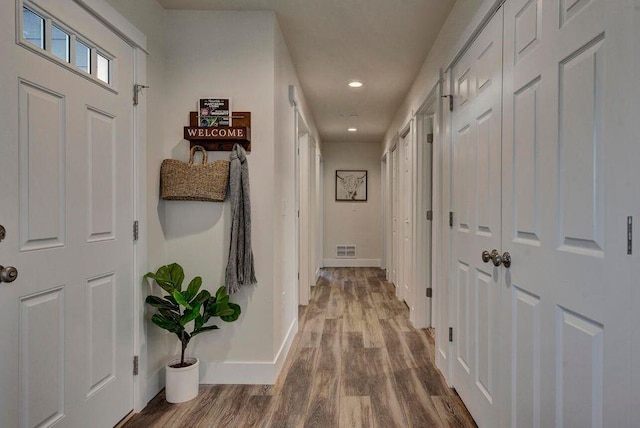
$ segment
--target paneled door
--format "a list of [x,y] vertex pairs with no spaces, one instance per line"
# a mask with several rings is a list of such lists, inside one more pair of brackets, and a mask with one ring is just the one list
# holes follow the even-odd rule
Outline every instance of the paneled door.
[[414,318],[415,304],[413,281],[414,257],[413,244],[413,182],[412,167],[413,157],[412,130],[399,140],[402,148],[402,255],[402,296],[410,310],[410,317]]
[[7,233],[0,243],[0,264],[17,268],[18,276],[13,282],[0,282],[0,427],[62,426],[67,427],[112,427],[133,408],[133,291],[141,282],[133,278],[133,164],[132,91],[133,49],[77,3],[70,0],[28,1],[2,1],[0,8],[0,94],[0,168],[3,200],[0,204],[0,221]]
[[452,367],[452,382],[479,425],[485,427],[498,427],[500,396],[499,367],[500,333],[500,271],[490,262],[485,264],[480,257],[483,251],[499,250],[501,241],[501,160],[502,26],[502,10],[500,8],[484,30],[451,70],[451,75],[455,104],[452,118],[453,186],[452,204],[454,213],[453,240],[453,257],[450,265],[453,303],[453,331],[454,351]]
[[511,253],[512,265],[505,273],[504,300],[505,352],[509,359],[502,366],[511,410],[504,417],[502,426],[525,427],[629,427],[630,304],[630,280],[631,258],[627,255],[626,224],[630,209],[628,195],[632,193],[630,173],[638,167],[628,160],[630,153],[638,153],[637,142],[631,145],[628,88],[637,78],[632,75],[630,17],[635,13],[631,2],[599,0],[548,1],[510,0],[505,5],[504,57],[503,208],[503,251]]
[[391,150],[391,158],[392,166],[391,170],[392,174],[391,181],[391,189],[392,193],[391,200],[392,205],[391,209],[392,215],[392,250],[391,267],[392,271],[391,280],[396,286],[396,291],[399,285],[398,281],[399,269],[399,239],[398,228],[399,206],[399,196],[398,169],[399,159],[397,146]]

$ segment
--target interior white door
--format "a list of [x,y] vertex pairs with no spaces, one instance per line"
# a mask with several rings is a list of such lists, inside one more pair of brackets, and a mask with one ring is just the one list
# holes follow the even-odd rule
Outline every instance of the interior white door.
[[15,27],[19,28],[23,13],[21,2],[5,1],[0,6],[0,56],[3,60],[0,76],[0,92],[3,98],[0,107],[0,165],[3,201],[0,205],[0,220],[6,231],[6,238],[0,244],[0,264],[17,268],[19,275],[13,283],[0,283],[0,427],[62,426],[77,427],[112,427],[133,408],[133,290],[140,282],[133,279],[133,109],[131,101],[133,49],[75,2],[65,0],[37,1],[45,10],[32,8],[43,17],[53,16],[64,21],[43,21],[46,47],[51,41],[50,30],[72,28],[74,35],[92,49],[91,68],[95,70],[97,50],[111,58],[109,85],[99,84],[96,78],[61,64],[42,49],[31,45]]
[[414,302],[414,291],[412,283],[413,279],[412,271],[414,267],[413,234],[412,226],[413,200],[413,190],[412,163],[413,159],[412,152],[412,132],[410,131],[401,139],[402,153],[402,238],[402,296],[410,310],[410,316],[415,311]]
[[[432,199],[433,175],[433,144],[434,132],[433,128],[434,116],[431,115],[424,118],[423,125],[422,158],[421,162],[422,166],[421,182],[422,192],[423,209],[420,213],[420,216],[416,219],[422,222],[423,226],[422,241],[421,247],[424,252],[421,260],[419,260],[416,267],[420,269],[418,278],[421,278],[422,283],[427,289],[432,287],[432,237],[433,209]],[[432,320],[432,297],[427,297],[425,301],[425,326],[430,327],[433,325]],[[426,212],[431,212],[431,219],[427,218]],[[424,297],[417,293],[420,299]]]
[[309,278],[309,259],[310,255],[309,246],[309,242],[310,238],[309,233],[310,229],[309,214],[310,214],[309,205],[310,200],[309,193],[310,186],[309,165],[309,136],[306,132],[306,124],[305,127],[305,133],[298,137],[298,159],[299,164],[298,175],[298,180],[299,184],[298,191],[298,199],[299,203],[298,210],[299,237],[298,250],[299,269],[298,273],[299,281],[299,304],[304,305],[308,304],[310,297],[310,290],[311,282]]
[[631,171],[638,168],[627,159],[634,151],[628,131],[631,125],[624,93],[634,79],[628,62],[631,57],[628,14],[634,14],[631,3],[601,0],[583,1],[543,1],[511,0],[505,4],[503,186],[503,251],[511,252],[512,266],[507,270],[504,307],[505,351],[504,373],[512,375],[505,382],[512,411],[505,415],[504,426],[523,427],[620,427],[629,426],[630,290],[631,258],[626,255],[626,219],[630,212]]
[[398,288],[398,264],[399,260],[398,241],[399,238],[398,233],[398,217],[399,213],[398,194],[399,190],[398,175],[398,151],[397,147],[394,147],[391,152],[392,162],[392,184],[391,188],[392,192],[391,200],[392,204],[392,259],[391,257],[392,276],[391,280]]
[[471,46],[452,69],[453,90],[455,103],[452,119],[453,172],[453,209],[455,217],[451,271],[452,279],[454,360],[452,370],[453,383],[464,402],[480,426],[498,427],[499,405],[500,296],[499,269],[491,263],[482,263],[481,252],[500,249],[501,221],[501,163],[502,19],[501,8]]

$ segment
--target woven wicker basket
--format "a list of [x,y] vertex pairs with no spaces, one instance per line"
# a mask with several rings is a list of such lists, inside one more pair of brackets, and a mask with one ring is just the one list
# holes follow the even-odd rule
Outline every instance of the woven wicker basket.
[[[161,177],[160,182],[161,198],[165,200],[176,200],[222,202],[226,197],[229,175],[229,160],[217,160],[211,163],[207,163],[207,153],[203,147],[197,145],[191,148],[189,163],[172,159],[164,159],[161,166]],[[202,164],[194,164],[194,156],[196,151],[202,152]]]

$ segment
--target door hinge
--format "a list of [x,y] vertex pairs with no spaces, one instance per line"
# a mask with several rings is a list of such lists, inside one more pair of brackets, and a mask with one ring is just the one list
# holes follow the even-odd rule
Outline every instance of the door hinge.
[[139,239],[139,220],[138,222],[137,220],[133,222],[133,240],[136,241]]
[[431,298],[433,294],[433,291],[431,287],[430,287],[426,289],[426,297],[427,297]]
[[149,88],[149,86],[138,84],[134,84],[133,87],[133,105],[136,106],[139,104],[139,95],[142,90],[146,88]]
[[433,214],[432,210],[428,210],[426,214],[427,221],[428,220],[433,220]]
[[432,144],[434,139],[434,135],[433,133],[429,133],[428,135],[427,133],[427,141],[425,141],[429,144]]
[[453,328],[451,327],[449,327],[449,342],[453,342]]
[[297,275],[297,279],[300,280],[300,274],[298,271]]
[[137,355],[133,357],[133,375],[136,376],[139,374],[139,355],[138,357]]
[[632,225],[633,220],[632,216],[628,216],[627,219],[627,255],[632,255],[632,238],[633,240]]
[[449,102],[449,111],[452,112],[453,112],[454,103],[453,102],[453,95],[442,95],[443,98],[448,98]]
[[454,215],[453,211],[450,211],[449,214],[449,226],[452,227],[453,227],[454,221]]

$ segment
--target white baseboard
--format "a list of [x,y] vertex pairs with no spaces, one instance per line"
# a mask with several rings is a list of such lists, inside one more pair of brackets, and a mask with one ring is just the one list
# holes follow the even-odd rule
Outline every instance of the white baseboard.
[[147,384],[145,400],[145,407],[165,386],[165,371],[164,367],[162,367],[147,377]]
[[380,267],[381,263],[381,259],[324,259],[323,262],[324,267]]
[[292,323],[278,352],[273,361],[238,361],[210,362],[200,361],[200,384],[274,384],[283,365],[297,331],[298,323],[297,319]]

